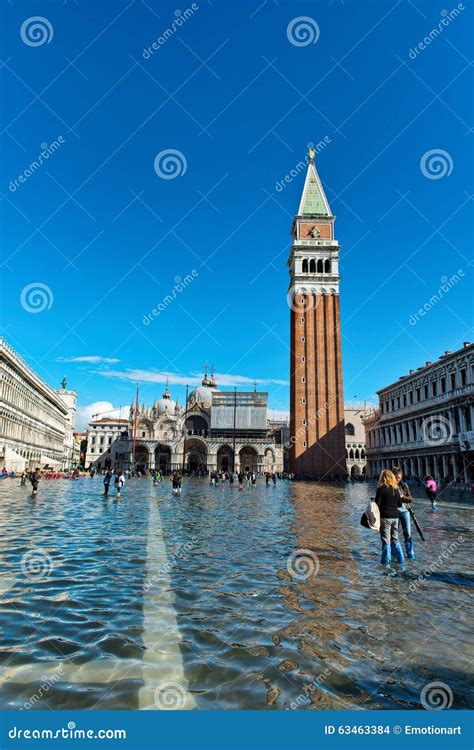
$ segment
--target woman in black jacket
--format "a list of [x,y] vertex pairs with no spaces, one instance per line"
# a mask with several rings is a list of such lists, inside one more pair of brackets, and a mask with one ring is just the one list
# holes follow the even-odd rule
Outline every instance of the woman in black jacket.
[[381,564],[387,567],[391,566],[392,554],[400,564],[404,562],[403,552],[398,539],[399,508],[403,505],[399,490],[397,480],[392,471],[388,470],[382,470],[377,487],[375,501],[379,508],[381,517],[380,534],[382,542],[382,551]]

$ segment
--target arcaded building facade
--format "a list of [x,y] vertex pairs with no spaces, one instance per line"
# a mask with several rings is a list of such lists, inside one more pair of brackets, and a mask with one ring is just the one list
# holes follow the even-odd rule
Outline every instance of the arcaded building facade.
[[367,413],[365,407],[353,406],[346,406],[344,411],[346,451],[346,460],[347,474],[356,477],[365,474],[367,461],[366,454],[366,443],[364,419]]
[[466,341],[462,348],[454,352],[446,351],[436,362],[428,362],[423,366],[404,375],[396,382],[378,391],[379,407],[365,418],[368,463],[367,474],[372,477],[378,476],[381,470],[396,465],[402,466],[407,478],[423,478],[431,474],[437,480],[452,481],[467,485],[474,481],[473,465],[474,457],[473,406],[474,384],[474,345]]
[[213,376],[204,375],[203,382],[189,393],[186,408],[173,400],[167,386],[162,396],[151,405],[132,403],[128,420],[104,419],[89,425],[86,467],[151,470],[158,469],[163,472],[182,470],[187,472],[228,471],[282,472],[284,467],[283,431],[274,429],[268,422],[268,394],[263,392],[227,392],[219,390]]
[[74,462],[74,442],[73,435],[77,395],[75,391],[67,390],[65,380],[61,389],[53,389],[42,379],[4,339],[0,337],[0,465],[10,471],[49,467],[53,469],[71,469]]

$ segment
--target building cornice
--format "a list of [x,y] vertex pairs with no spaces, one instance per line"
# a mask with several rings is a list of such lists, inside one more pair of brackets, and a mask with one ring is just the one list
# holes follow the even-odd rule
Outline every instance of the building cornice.
[[41,392],[43,396],[53,403],[67,416],[68,412],[67,406],[54,389],[52,388],[39,376],[32,369],[3,337],[0,337],[0,357],[25,380],[28,380],[34,389]]

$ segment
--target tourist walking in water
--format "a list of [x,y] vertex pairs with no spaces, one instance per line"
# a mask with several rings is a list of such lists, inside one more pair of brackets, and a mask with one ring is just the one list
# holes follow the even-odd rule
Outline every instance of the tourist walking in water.
[[437,509],[436,502],[437,484],[432,475],[427,475],[425,482],[425,491],[426,495],[431,502],[432,510],[434,511]]
[[29,480],[32,486],[32,495],[36,495],[38,491],[38,488],[41,475],[39,468],[35,469],[37,470],[31,472],[29,476]]
[[411,535],[411,522],[409,509],[413,500],[408,485],[403,479],[403,475],[402,470],[398,467],[394,467],[392,470],[396,478],[400,494],[402,501],[402,505],[399,510],[399,532],[401,527],[404,536],[407,558],[410,559],[415,559],[413,541]]
[[110,483],[113,475],[112,470],[108,469],[104,477],[103,483],[104,485],[104,495],[108,495]]
[[244,478],[244,476],[243,472],[239,472],[238,474],[239,490],[243,490]]
[[116,476],[115,482],[115,486],[117,490],[117,497],[121,497],[121,491],[123,488],[125,484],[125,477],[123,473],[120,473],[122,474]]
[[381,520],[380,531],[382,546],[381,564],[387,567],[391,567],[392,556],[400,563],[404,562],[403,552],[398,539],[399,508],[403,505],[396,477],[392,471],[386,469],[381,472],[376,491],[375,501],[380,511]]
[[172,479],[172,487],[173,493],[177,494],[181,494],[182,482],[181,476],[178,470],[173,474]]

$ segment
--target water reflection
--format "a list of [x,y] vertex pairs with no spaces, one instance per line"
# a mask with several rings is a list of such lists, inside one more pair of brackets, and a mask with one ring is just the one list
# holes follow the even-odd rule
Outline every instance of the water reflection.
[[[276,487],[257,486],[240,492],[227,486],[209,487],[205,480],[189,480],[179,498],[174,497],[166,480],[154,488],[149,480],[130,480],[120,501],[103,497],[100,479],[87,480],[42,482],[37,500],[11,479],[0,483],[1,561],[0,596],[0,672],[2,708],[22,708],[33,699],[34,708],[123,708],[154,707],[153,696],[163,678],[178,681],[186,695],[186,707],[245,709],[384,708],[419,708],[421,687],[434,680],[446,682],[453,692],[453,708],[467,707],[468,595],[472,582],[468,550],[470,511],[465,505],[446,506],[434,515],[425,501],[419,501],[416,512],[430,542],[402,576],[386,577],[379,568],[379,537],[358,524],[368,493],[367,486],[337,487],[279,482]],[[288,558],[298,549],[308,550],[319,561],[317,573],[305,579],[293,576]],[[444,550],[450,552],[423,581],[418,576]],[[33,549],[38,565],[25,570],[24,556]]]

